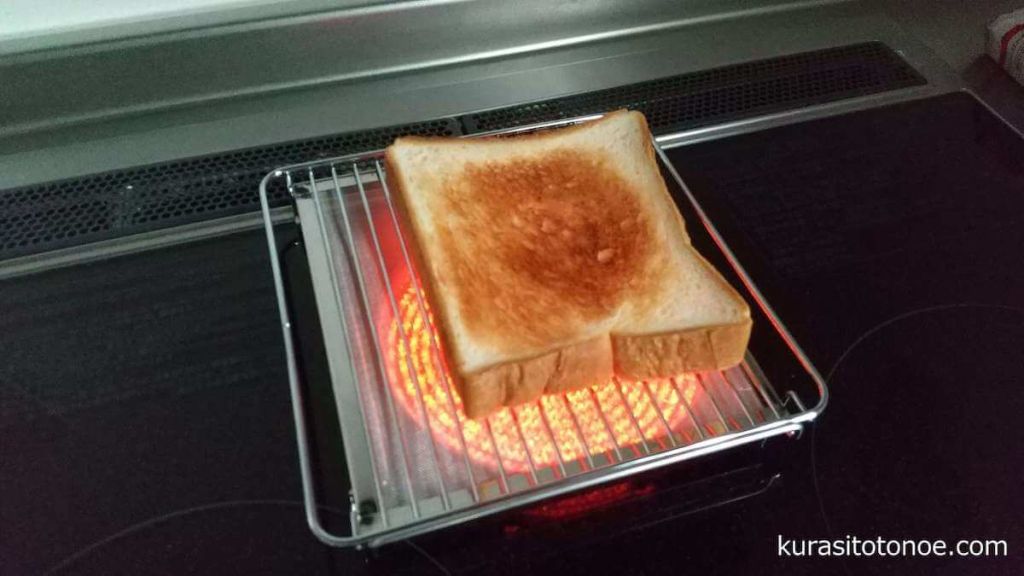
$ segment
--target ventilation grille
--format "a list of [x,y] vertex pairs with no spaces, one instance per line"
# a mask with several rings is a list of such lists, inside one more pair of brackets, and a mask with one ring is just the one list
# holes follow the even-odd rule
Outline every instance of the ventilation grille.
[[[926,83],[924,79],[883,43],[867,43],[698,72],[579,95],[447,119],[269,146],[10,190],[0,191],[0,260],[80,244],[256,210],[258,206],[258,183],[268,171],[286,164],[383,148],[400,134],[449,135],[472,133],[623,108],[644,111],[653,130],[660,134]],[[271,195],[273,205],[286,203],[285,191],[276,188]]]
[[[383,148],[399,135],[458,135],[459,129],[456,120],[443,119],[434,121],[320,138],[257,148],[15,189],[0,192],[0,259],[7,258],[166,227],[258,210],[258,183],[269,171],[286,164]],[[272,203],[279,206],[287,201],[284,189],[272,190]]]
[[474,133],[625,108],[639,110],[645,114],[653,131],[660,134],[751,117],[816,104],[924,84],[925,80],[888,47],[880,43],[865,43],[703,71],[605,90],[469,115],[462,118],[466,133]]

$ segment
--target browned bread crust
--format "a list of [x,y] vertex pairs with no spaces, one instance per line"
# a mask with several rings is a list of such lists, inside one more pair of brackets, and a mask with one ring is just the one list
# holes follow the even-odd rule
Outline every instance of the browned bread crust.
[[[393,147],[386,151],[388,177],[397,209],[438,326],[449,368],[468,417],[483,417],[502,407],[533,401],[543,394],[567,391],[606,381],[615,373],[631,380],[667,376],[687,371],[723,368],[741,361],[752,325],[743,299],[694,251],[698,266],[710,271],[708,279],[747,313],[733,322],[683,328],[667,332],[628,334],[615,332],[573,341],[580,327],[612,314],[626,297],[639,307],[657,307],[666,297],[659,259],[665,257],[649,248],[655,228],[650,212],[629,189],[632,184],[598,155],[564,149],[538,156],[525,155],[498,162],[462,166],[459,175],[431,189],[440,214],[452,214],[461,220],[493,224],[453,231],[443,224],[428,232],[412,214],[412,195],[417,194]],[[450,328],[455,322],[488,346],[510,350],[509,359],[476,369],[464,369],[467,363]],[[691,251],[682,219],[659,176],[660,202],[671,210],[685,249]],[[401,138],[403,144],[422,144],[430,147],[467,146],[465,139]],[[564,137],[567,133],[591,129],[591,124],[517,137],[530,142]],[[422,246],[429,242],[448,257],[444,270],[429,260]],[[643,141],[643,159],[657,170],[654,150],[648,138]],[[458,314],[439,295],[458,287]],[[474,141],[470,146],[503,146],[502,140]],[[524,347],[540,353],[514,353]],[[565,189],[580,189],[580,194],[564,194]],[[563,192],[545,197],[545,189]]]

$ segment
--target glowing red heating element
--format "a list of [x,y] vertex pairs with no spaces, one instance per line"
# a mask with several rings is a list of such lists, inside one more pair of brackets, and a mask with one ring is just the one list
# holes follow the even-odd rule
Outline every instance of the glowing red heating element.
[[[522,437],[516,427],[511,407],[489,416],[494,445],[482,421],[468,419],[463,413],[461,401],[447,372],[441,373],[435,365],[432,340],[440,346],[439,338],[430,338],[434,319],[422,317],[416,289],[410,284],[400,295],[400,319],[386,318],[386,348],[388,376],[396,398],[407,416],[423,425],[416,386],[418,381],[431,430],[442,447],[461,457],[462,445],[457,426],[461,426],[469,458],[476,464],[495,470],[499,462],[495,454],[495,443],[505,472],[527,472],[531,464],[536,469],[584,458],[588,450],[593,455],[614,451],[617,445],[625,450],[638,450],[641,440],[638,429],[650,443],[665,442],[667,424],[675,431],[693,430],[680,397],[692,404],[697,384],[692,376],[684,375],[671,380],[653,380],[644,385],[607,383],[561,395],[543,397],[540,401],[514,408]],[[458,414],[454,419],[442,377],[447,379]],[[402,338],[402,330],[408,339],[411,350],[407,350]],[[603,418],[594,401],[600,402]],[[410,371],[410,357],[415,379]]]
[[559,500],[538,505],[524,511],[524,515],[551,520],[565,520],[585,516],[596,510],[605,508],[654,493],[655,485],[647,484],[637,486],[631,480],[610,485],[596,488],[581,494],[565,497]]

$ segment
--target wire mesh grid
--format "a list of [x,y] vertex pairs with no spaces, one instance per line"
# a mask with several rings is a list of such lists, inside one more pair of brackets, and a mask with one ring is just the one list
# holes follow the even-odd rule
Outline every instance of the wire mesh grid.
[[[351,537],[328,534],[317,521],[312,483],[305,481],[308,515],[315,532],[327,543],[345,545],[391,541],[614,479],[630,473],[799,429],[807,415],[800,406],[790,412],[765,379],[752,356],[731,369],[636,382],[617,379],[499,411],[482,420],[467,419],[445,362],[445,357],[409,242],[396,209],[381,152],[284,168],[273,173],[267,179],[283,179],[294,197],[308,252],[322,250],[322,267],[311,257],[311,274],[325,280],[316,295],[322,323],[337,323],[343,336],[332,343],[325,333],[329,354],[348,354],[352,379],[332,373],[336,394],[355,398],[357,406],[338,404],[342,425],[355,414],[366,439],[365,459],[348,456],[354,503],[373,502],[372,506],[353,506]],[[303,447],[304,423],[296,412],[304,476],[308,476],[308,453]],[[513,130],[518,133],[559,127],[588,118]],[[289,327],[286,310],[281,311],[286,333]],[[293,395],[299,395],[294,376]]]
[[337,279],[338,297],[355,296],[347,307],[350,356],[364,359],[358,384],[369,441],[378,518],[361,518],[358,529],[383,529],[498,498],[623,462],[751,428],[780,418],[778,405],[747,363],[725,371],[632,383],[615,380],[584,390],[545,398],[521,407],[507,408],[483,420],[468,420],[449,375],[428,305],[396,213],[381,160],[364,163],[355,162],[329,166],[329,174],[309,168],[300,182],[293,173],[291,185],[307,189],[320,228],[326,233],[330,277]]

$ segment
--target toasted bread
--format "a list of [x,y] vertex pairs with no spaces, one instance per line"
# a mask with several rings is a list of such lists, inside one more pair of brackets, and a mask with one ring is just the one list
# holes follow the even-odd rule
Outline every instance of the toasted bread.
[[531,401],[546,393],[561,392],[605,382],[614,374],[633,380],[728,367],[741,361],[752,325],[748,306],[733,289],[692,247],[682,218],[661,177],[645,119],[640,113],[621,111],[583,125],[510,138],[468,139],[408,137],[398,139],[386,152],[389,180],[438,325],[450,369],[468,417],[482,417],[504,406]]

